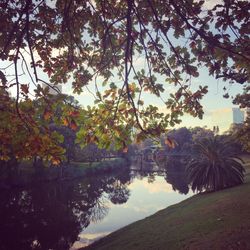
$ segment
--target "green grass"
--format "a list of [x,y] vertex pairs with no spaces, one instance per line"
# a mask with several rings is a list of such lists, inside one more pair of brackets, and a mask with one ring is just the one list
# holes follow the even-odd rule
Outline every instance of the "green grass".
[[169,207],[158,212],[157,213],[142,220],[129,225],[113,233],[90,246],[86,249],[111,250],[145,250],[150,249],[154,250],[197,249],[203,250],[210,249],[250,249],[250,158],[245,159],[246,172],[245,181],[243,185],[213,193],[199,194],[192,197],[180,203]]

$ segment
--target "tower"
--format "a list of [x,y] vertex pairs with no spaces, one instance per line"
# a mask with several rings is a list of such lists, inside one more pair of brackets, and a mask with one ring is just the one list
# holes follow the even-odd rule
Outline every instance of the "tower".
[[244,122],[244,111],[242,111],[238,108],[232,108],[233,119],[232,123],[236,124],[240,124]]

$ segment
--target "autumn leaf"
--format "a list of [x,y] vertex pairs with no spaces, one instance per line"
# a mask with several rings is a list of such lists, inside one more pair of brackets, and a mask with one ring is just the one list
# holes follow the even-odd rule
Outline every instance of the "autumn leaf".
[[122,153],[127,153],[128,151],[128,147],[126,147],[128,146],[124,147],[122,151],[124,152]]
[[45,68],[44,72],[47,72],[48,76],[50,77],[53,72],[53,69],[50,67],[46,68]]
[[26,84],[21,84],[20,87],[22,91],[24,94],[28,94],[29,92],[29,86]]
[[165,144],[171,148],[175,148],[176,144],[176,143],[173,139],[167,138],[165,140]]
[[45,109],[43,116],[45,120],[49,120],[51,118],[52,114],[51,110]]
[[74,111],[69,112],[69,116],[74,117],[78,117],[80,113],[80,112],[76,110]]
[[69,126],[69,122],[68,118],[64,118],[63,121],[63,125],[65,126]]
[[55,157],[51,159],[51,163],[54,165],[58,165],[62,162],[61,161],[58,157]]
[[70,128],[75,131],[77,130],[77,125],[75,121],[75,120],[72,119],[70,123]]

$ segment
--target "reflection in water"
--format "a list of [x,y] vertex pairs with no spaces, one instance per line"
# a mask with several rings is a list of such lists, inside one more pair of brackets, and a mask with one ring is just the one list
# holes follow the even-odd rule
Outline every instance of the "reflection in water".
[[[162,195],[167,195],[171,190],[164,185],[164,179],[171,184],[173,189],[185,194],[188,192],[188,186],[185,180],[184,168],[182,162],[168,160],[158,166],[158,173],[150,170],[150,166],[147,166],[147,171],[131,171],[127,168],[110,174],[90,176],[76,181],[41,184],[31,188],[23,189],[4,190],[0,192],[1,197],[0,204],[0,216],[1,220],[0,229],[0,250],[25,249],[69,249],[75,242],[74,247],[90,244],[92,240],[103,236],[118,228],[135,220],[142,219],[138,217],[144,215],[141,211],[136,214],[135,212],[131,213],[132,207],[128,207],[126,203],[131,195],[130,201],[136,210],[150,208],[145,214],[155,211],[169,204],[163,204],[162,207],[155,207],[151,209],[152,204],[149,199],[150,192],[155,194],[159,194],[162,201]],[[110,224],[107,230],[93,229],[93,227],[101,221]],[[121,224],[110,221],[110,215],[114,219],[116,216]],[[159,175],[162,176],[160,180],[155,177]],[[80,237],[81,244],[76,240]],[[124,217],[125,222],[122,221],[121,216]],[[179,200],[173,200],[174,203]],[[170,197],[167,199],[174,199]]]

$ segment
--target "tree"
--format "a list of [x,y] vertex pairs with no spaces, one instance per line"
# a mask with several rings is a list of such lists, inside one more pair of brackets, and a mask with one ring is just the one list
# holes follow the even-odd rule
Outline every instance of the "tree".
[[244,169],[242,165],[242,160],[236,156],[229,142],[220,140],[218,136],[213,138],[205,138],[200,142],[195,145],[196,153],[187,168],[187,171],[191,185],[192,190],[195,191],[196,190],[200,192],[203,191],[216,191],[225,188],[234,186],[243,183],[244,175]]
[[[147,134],[157,136],[167,131],[168,127],[180,122],[180,117],[185,112],[202,119],[203,111],[200,101],[207,91],[207,87],[201,85],[191,92],[190,83],[192,79],[199,76],[198,68],[205,66],[213,77],[240,83],[248,83],[250,78],[249,61],[250,48],[249,44],[249,11],[250,3],[246,1],[224,1],[210,9],[206,7],[205,1],[146,0],[142,1],[135,0],[117,1],[112,0],[90,1],[58,0],[54,2],[25,0],[19,1],[1,1],[0,6],[1,15],[0,58],[6,65],[0,69],[1,89],[7,90],[12,87],[16,87],[15,109],[19,118],[25,123],[23,117],[27,112],[20,107],[21,97],[31,99],[29,84],[35,85],[35,96],[46,100],[51,99],[48,89],[43,91],[40,84],[45,84],[55,89],[57,85],[71,82],[74,93],[81,93],[89,83],[95,81],[96,90],[95,94],[96,106],[84,110],[91,128],[84,126],[85,133],[81,132],[82,140],[104,144],[114,140],[118,141],[117,146],[125,148],[130,141],[133,127],[139,131],[136,136],[138,140],[143,140]],[[143,94],[146,92],[159,97],[171,112],[167,114],[160,112],[157,106],[144,103]],[[165,82],[177,87],[175,94],[167,93]],[[140,56],[145,63],[145,67],[137,66],[136,59]],[[44,103],[43,112],[50,109],[54,101]],[[19,74],[24,72],[30,79],[28,84]],[[8,77],[8,70],[15,72],[14,80]],[[32,120],[25,124],[35,129]],[[80,118],[78,125],[82,125],[83,121]],[[7,102],[3,108],[10,107]],[[48,76],[43,77],[41,70]],[[99,139],[105,133],[105,138]],[[181,39],[186,40],[182,44]]]
[[[56,164],[59,162],[64,153],[63,148],[59,146],[63,139],[59,133],[52,131],[48,128],[51,115],[50,112],[41,108],[43,102],[39,103],[35,103],[28,99],[19,103],[20,108],[17,112],[16,106],[16,102],[6,93],[0,91],[2,94],[0,101],[0,135],[1,139],[0,154],[0,160],[7,161],[11,161],[13,158],[17,160],[24,159],[31,159],[36,156],[46,158]],[[28,125],[32,123],[32,127]]]
[[244,90],[242,94],[238,94],[233,101],[234,104],[239,105],[240,105],[240,108],[250,108],[250,86],[248,85],[247,84],[244,88]]
[[196,128],[192,128],[191,131],[192,135],[192,139],[194,143],[201,141],[205,138],[213,138],[214,136],[214,132],[209,129],[208,129],[205,127],[194,127]]
[[[175,144],[175,146],[176,147],[172,148],[167,145],[165,145],[166,149],[172,153],[178,153],[176,152],[182,153],[190,151],[190,146],[192,143],[192,135],[190,130],[185,127],[181,127],[183,128],[175,129],[173,130],[168,133],[167,136],[169,139],[174,140]],[[166,144],[165,143],[165,139],[163,143],[162,141],[162,145]],[[164,139],[163,137],[162,139]]]
[[233,138],[236,142],[237,143],[241,145],[243,150],[249,153],[250,151],[250,115],[248,111],[247,116],[245,122],[242,124],[235,124],[234,128],[229,132]]

